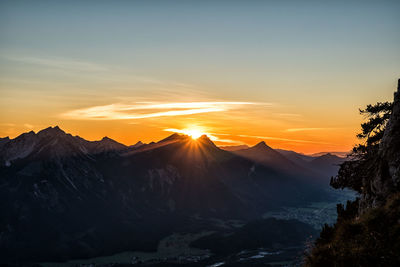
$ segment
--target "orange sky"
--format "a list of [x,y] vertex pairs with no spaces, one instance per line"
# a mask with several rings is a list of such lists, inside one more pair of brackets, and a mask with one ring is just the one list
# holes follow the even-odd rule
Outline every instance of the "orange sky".
[[40,5],[32,1],[0,1],[0,136],[14,137],[24,132],[57,125],[67,132],[91,140],[97,140],[107,136],[128,145],[141,141],[148,142],[159,140],[172,133],[168,129],[179,131],[196,127],[211,135],[218,145],[255,144],[263,140],[272,147],[307,153],[326,151],[349,151],[357,141],[355,136],[363,119],[357,109],[378,101],[391,101],[400,75],[400,37],[399,2],[369,2],[362,5],[340,1],[318,5],[311,1],[296,5],[288,1],[235,1],[228,4],[223,1],[190,1],[173,5],[168,1],[122,1],[92,5],[86,1],[64,2],[55,1]]
[[[263,140],[272,147],[293,150],[305,153],[328,151],[349,151],[358,141],[355,137],[364,118],[358,114],[358,108],[379,101],[391,101],[396,85],[396,79],[392,81],[365,86],[366,90],[359,96],[360,91],[342,83],[341,93],[327,90],[310,89],[304,85],[296,85],[297,91],[285,90],[285,85],[276,86],[280,89],[269,88],[249,94],[221,97],[220,92],[227,89],[222,85],[213,93],[208,89],[188,85],[166,84],[162,87],[141,83],[142,88],[148,88],[145,93],[128,88],[126,91],[110,90],[103,88],[110,84],[98,85],[90,91],[70,92],[65,84],[61,84],[57,91],[52,89],[54,85],[18,82],[0,84],[3,96],[1,100],[0,135],[14,137],[24,132],[32,130],[37,131],[44,128],[57,125],[69,133],[91,140],[99,140],[105,135],[129,146],[139,141],[148,142],[160,140],[175,131],[186,129],[197,129],[211,136],[217,145],[233,145],[244,144],[253,145]],[[34,91],[29,95],[25,95],[28,90]],[[132,87],[138,86],[132,81]],[[39,85],[41,89],[32,89]]]
[[[346,114],[340,109],[317,112],[306,110],[302,112],[294,106],[273,103],[251,102],[206,101],[186,102],[156,102],[143,101],[121,104],[92,106],[88,108],[70,109],[63,111],[58,111],[58,107],[54,107],[55,113],[49,112],[48,106],[25,107],[14,114],[14,119],[11,123],[5,122],[0,125],[0,132],[2,136],[14,137],[22,132],[32,130],[37,131],[48,126],[58,125],[67,132],[91,140],[97,140],[107,136],[128,145],[133,144],[140,140],[144,142],[157,141],[175,132],[185,132],[189,130],[193,130],[208,134],[217,145],[233,145],[244,144],[253,145],[263,140],[272,147],[294,150],[305,153],[310,153],[324,151],[349,151],[356,141],[355,136],[362,118],[357,113],[356,109]],[[34,111],[34,108],[44,110],[40,112]]]

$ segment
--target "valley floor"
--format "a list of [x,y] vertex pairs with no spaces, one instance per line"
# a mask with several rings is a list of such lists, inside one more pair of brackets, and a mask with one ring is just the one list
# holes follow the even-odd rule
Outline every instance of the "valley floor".
[[[192,242],[215,233],[215,229],[211,231],[203,231],[196,233],[175,233],[162,239],[159,243],[157,251],[150,252],[127,251],[112,255],[87,259],[73,260],[67,262],[57,263],[53,262],[47,263],[41,263],[40,266],[49,267],[90,266],[129,266],[133,265],[140,266],[207,266],[211,267],[224,266],[284,266],[300,266],[306,246],[293,246],[270,248],[245,249],[237,253],[231,253],[227,255],[217,255],[206,249],[195,248],[191,246]],[[354,193],[349,191],[338,191],[334,193],[338,196],[336,201],[328,202],[313,202],[306,206],[298,207],[284,207],[279,210],[269,212],[264,214],[263,218],[275,218],[281,220],[292,220],[294,219],[307,224],[318,230],[326,223],[331,225],[336,219],[336,203],[344,203],[350,199],[354,199]],[[209,222],[219,229],[239,229],[245,224],[240,221],[225,221],[218,219],[208,219]],[[194,218],[197,220],[205,220],[200,218]]]
[[272,217],[278,219],[286,220],[293,219],[312,225],[316,229],[321,230],[324,224],[332,225],[336,220],[337,216],[337,212],[336,207],[338,203],[345,204],[349,200],[355,200],[355,192],[348,190],[340,190],[342,191],[335,190],[334,194],[336,195],[337,201],[325,202],[313,202],[306,206],[300,207],[282,207],[280,210],[268,212],[263,215],[263,218],[268,218]]

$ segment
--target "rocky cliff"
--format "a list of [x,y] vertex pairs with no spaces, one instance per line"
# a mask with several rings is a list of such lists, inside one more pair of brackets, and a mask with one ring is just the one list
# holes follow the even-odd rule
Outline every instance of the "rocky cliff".
[[346,206],[338,204],[337,209],[338,217],[336,223],[332,226],[325,225],[305,261],[305,266],[400,266],[400,79],[393,104],[388,102],[367,106],[368,122],[362,124],[363,134],[357,135],[367,140],[354,148],[352,158],[342,164],[337,176],[331,180],[331,185],[336,188],[350,188],[359,192],[359,198],[352,202],[348,201]]
[[376,172],[371,179],[363,180],[363,187],[369,187],[364,189],[359,203],[360,213],[364,213],[369,209],[378,207],[383,205],[389,195],[400,191],[400,80],[399,78],[397,92],[394,93],[394,100],[392,113],[385,130],[384,135],[379,145],[379,149],[375,165]]

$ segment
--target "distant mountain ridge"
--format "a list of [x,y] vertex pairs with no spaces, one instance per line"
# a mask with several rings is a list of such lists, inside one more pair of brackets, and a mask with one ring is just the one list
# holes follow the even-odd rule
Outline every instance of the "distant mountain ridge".
[[139,141],[133,145],[129,146],[132,148],[138,148],[146,144],[141,141]]
[[[157,142],[152,142],[146,145],[140,141],[132,146],[127,146],[107,137],[97,141],[88,141],[78,136],[74,136],[66,133],[57,126],[46,128],[36,133],[32,131],[22,134],[13,139],[7,137],[0,139],[0,164],[10,166],[12,161],[25,158],[38,151],[48,150],[50,146],[54,147],[53,152],[59,156],[80,153],[85,156],[98,154],[111,153],[127,155],[139,153],[155,149],[179,141],[192,142],[191,136],[175,133]],[[315,176],[319,175],[328,179],[337,172],[338,166],[344,159],[328,153],[317,157],[310,156],[291,151],[270,148],[263,140],[261,142],[252,147],[244,146],[236,146],[231,150],[221,149],[274,169],[287,170],[304,173],[309,176]],[[212,146],[216,150],[220,150],[207,136],[203,136],[198,139],[198,142],[204,145],[206,143]]]
[[240,150],[247,149],[250,147],[247,145],[236,145],[234,146],[218,146],[222,149],[228,151],[235,151]]
[[231,152],[220,149],[205,135],[195,140],[186,135],[174,134],[156,143],[145,144],[135,147],[126,146],[106,137],[98,141],[91,141],[66,133],[57,126],[47,128],[35,133],[31,131],[12,139],[6,139],[0,143],[0,211],[2,215],[0,222],[0,256],[5,259],[56,260],[93,256],[125,249],[154,249],[162,237],[175,231],[204,225],[203,218],[238,219],[246,220],[257,218],[270,209],[327,199],[330,195],[325,191],[328,186],[322,183],[323,178],[307,172],[299,173],[284,170],[285,165],[288,170],[296,165],[284,156],[263,143],[244,150]]
[[234,151],[232,153],[236,154],[267,166],[280,168],[285,169],[290,169],[294,171],[297,171],[301,168],[283,155],[270,147],[263,141],[262,141],[254,146],[246,149]]
[[311,154],[308,156],[317,157],[322,156],[328,154],[334,155],[342,158],[346,158],[351,152],[351,151],[333,151],[328,152],[320,152]]
[[329,153],[323,154],[319,156],[314,156],[306,155],[292,151],[285,150],[279,149],[275,149],[280,153],[293,162],[299,166],[322,175],[329,181],[330,177],[336,175],[337,172],[341,163],[343,163],[346,159]]
[[6,162],[9,165],[11,161],[18,159],[22,159],[32,155],[32,153],[38,153],[43,150],[47,150],[51,147],[54,147],[51,151],[59,156],[65,156],[79,152],[85,154],[96,154],[127,149],[128,147],[105,136],[101,141],[88,141],[78,136],[74,136],[66,133],[57,126],[54,127],[49,127],[36,133],[32,131],[20,135],[13,139],[8,139],[4,141],[0,142],[0,153],[2,160]]
[[[79,139],[89,148],[88,152],[93,153],[99,153],[108,151],[125,150],[123,149],[134,148],[136,149],[149,144],[139,141],[133,145],[127,146],[112,139],[106,136],[100,140],[96,141],[88,141],[78,136],[74,136],[67,134],[75,138]],[[286,157],[294,163],[297,161],[296,157],[306,161],[310,161],[315,158],[323,156],[327,154],[331,154],[340,157],[345,157],[348,152],[320,152],[308,155],[307,155],[293,151],[280,149],[273,149],[281,154]],[[18,142],[23,143],[22,137],[27,138],[31,137],[40,133],[40,135],[54,136],[65,132],[58,127],[60,126],[56,126],[52,127],[49,127],[39,131],[37,134],[33,131],[21,134],[21,135],[11,139],[8,137],[0,137],[0,152],[2,147],[2,146],[11,141],[19,139]],[[219,146],[222,150],[231,151],[238,151],[251,148],[247,145],[235,145],[233,146]],[[175,133],[157,142],[151,142],[150,145],[157,143],[182,138],[186,135]],[[256,145],[262,143],[266,143],[262,141]]]

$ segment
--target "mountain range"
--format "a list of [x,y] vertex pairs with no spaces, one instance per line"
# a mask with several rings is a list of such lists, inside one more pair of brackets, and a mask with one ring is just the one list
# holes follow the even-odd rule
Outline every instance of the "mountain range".
[[211,230],[216,228],[211,219],[250,221],[261,217],[265,212],[285,206],[295,206],[310,202],[327,200],[332,197],[329,193],[329,179],[344,159],[328,153],[318,157],[307,156],[291,151],[274,150],[263,141],[252,147],[229,151],[218,148],[205,134],[196,140],[188,136],[175,133],[160,141],[147,144],[140,142],[132,146],[127,146],[106,137],[99,141],[91,141],[66,133],[57,126],[47,128],[36,133],[32,131],[11,139],[3,137],[0,141],[0,257],[9,261],[19,261],[64,260],[81,257],[86,258],[126,250],[154,250],[161,238],[173,232]]

